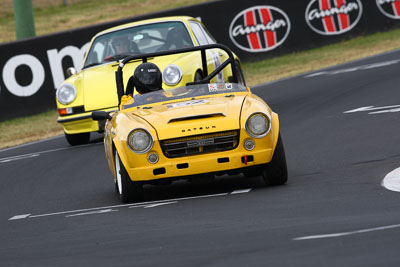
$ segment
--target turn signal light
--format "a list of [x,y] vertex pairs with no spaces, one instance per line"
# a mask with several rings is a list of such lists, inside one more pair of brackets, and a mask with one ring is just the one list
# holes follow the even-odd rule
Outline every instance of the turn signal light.
[[72,108],[61,108],[63,109],[58,109],[58,111],[59,115],[63,116],[64,115],[72,114]]

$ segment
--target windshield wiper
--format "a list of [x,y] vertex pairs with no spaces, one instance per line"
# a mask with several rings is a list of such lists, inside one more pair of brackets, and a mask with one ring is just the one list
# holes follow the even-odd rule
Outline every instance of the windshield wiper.
[[133,54],[116,54],[118,55],[108,56],[103,60],[107,62],[114,61],[118,61],[132,55]]
[[[129,56],[134,55],[132,54],[116,54],[118,55],[108,56],[105,58],[103,63],[105,62],[109,62],[118,61],[123,59]],[[99,62],[94,62],[96,63],[87,64],[89,65],[84,66],[84,69],[87,68],[98,65],[103,64]]]
[[101,64],[97,62],[96,63],[92,63],[85,66],[84,67],[84,68],[88,68],[94,66]]

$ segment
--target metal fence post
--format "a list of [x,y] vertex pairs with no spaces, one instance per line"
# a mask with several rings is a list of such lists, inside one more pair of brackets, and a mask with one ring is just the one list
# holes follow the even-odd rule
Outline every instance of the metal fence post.
[[35,30],[33,10],[32,4],[32,0],[13,0],[14,12],[16,35],[17,40],[24,39],[24,38],[33,37],[36,35]]

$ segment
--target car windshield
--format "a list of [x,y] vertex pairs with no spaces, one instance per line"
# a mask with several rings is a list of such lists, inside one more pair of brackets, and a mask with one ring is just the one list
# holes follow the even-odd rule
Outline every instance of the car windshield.
[[104,34],[95,38],[92,44],[84,65],[85,68],[109,62],[120,60],[131,55],[165,51],[183,48],[193,47],[193,43],[189,33],[185,25],[181,22],[165,22],[161,23],[156,23],[137,26]]
[[[125,109],[139,106],[168,101],[167,105],[180,106],[189,105],[193,105],[197,103],[203,103],[200,101],[204,101],[204,96],[212,96],[218,94],[226,94],[231,97],[232,93],[243,92],[247,92],[247,89],[243,85],[235,83],[212,83],[208,84],[202,84],[192,85],[165,90],[160,90],[153,92],[148,93],[141,95],[135,95],[133,99],[133,103],[129,100],[123,108]],[[180,102],[182,101],[174,101],[181,99],[186,99],[188,98],[191,100]],[[196,97],[200,97],[202,99],[196,99]],[[174,103],[168,102],[170,101]]]

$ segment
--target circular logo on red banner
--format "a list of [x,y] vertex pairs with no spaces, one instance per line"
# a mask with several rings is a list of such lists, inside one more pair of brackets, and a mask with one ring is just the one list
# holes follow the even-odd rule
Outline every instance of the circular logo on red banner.
[[362,5],[360,0],[312,0],[309,4],[306,10],[306,19],[307,23],[312,30],[322,35],[338,35],[349,31],[357,25],[362,15]]
[[381,12],[386,16],[393,19],[400,19],[400,0],[376,0],[377,5]]
[[290,21],[285,12],[278,8],[271,6],[255,6],[242,11],[236,15],[231,24],[229,31],[230,37],[234,44],[241,49],[248,52],[264,52],[272,50],[281,45],[288,37],[290,30]]

